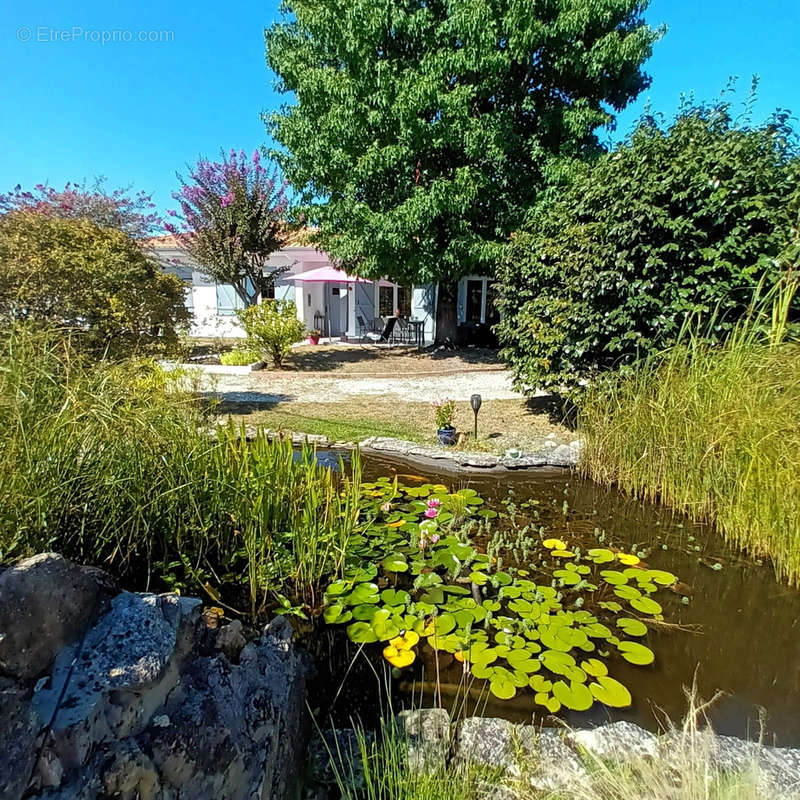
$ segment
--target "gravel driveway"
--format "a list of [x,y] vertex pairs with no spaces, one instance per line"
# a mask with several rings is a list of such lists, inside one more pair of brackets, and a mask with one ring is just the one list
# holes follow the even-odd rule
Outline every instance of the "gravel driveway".
[[457,401],[467,401],[473,393],[481,394],[484,399],[525,399],[512,389],[510,374],[505,370],[473,371],[444,375],[430,375],[386,377],[327,376],[323,373],[288,373],[284,376],[273,372],[262,374],[255,372],[244,375],[214,374],[206,367],[203,383],[204,390],[227,402],[248,403],[265,403],[294,401],[327,403],[347,401],[350,396],[374,396],[406,402],[429,402],[441,398],[450,398]]

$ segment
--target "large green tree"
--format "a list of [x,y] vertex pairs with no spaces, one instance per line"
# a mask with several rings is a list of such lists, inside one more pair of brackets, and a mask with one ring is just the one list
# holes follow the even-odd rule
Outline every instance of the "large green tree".
[[306,204],[309,220],[319,225],[318,243],[351,270],[364,277],[387,275],[398,282],[440,282],[437,329],[440,340],[454,334],[456,280],[468,273],[493,273],[511,232],[519,226],[542,188],[573,161],[599,150],[595,132],[649,84],[640,68],[660,33],[643,23],[644,0],[297,0],[283,4],[283,19],[266,31],[268,63],[279,77],[278,88],[292,95],[293,101],[266,119],[271,133],[283,149],[279,156],[285,173]]

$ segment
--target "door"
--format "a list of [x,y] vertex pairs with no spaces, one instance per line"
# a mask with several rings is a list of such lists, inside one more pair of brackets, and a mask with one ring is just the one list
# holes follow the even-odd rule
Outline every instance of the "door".
[[347,331],[348,321],[348,312],[347,289],[340,286],[332,285],[326,285],[326,329],[325,334],[334,337],[340,337]]

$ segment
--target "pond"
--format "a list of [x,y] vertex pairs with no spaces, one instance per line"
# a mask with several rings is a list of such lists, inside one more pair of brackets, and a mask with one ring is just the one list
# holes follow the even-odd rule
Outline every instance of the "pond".
[[[489,508],[508,508],[509,495],[514,505],[532,504],[548,534],[569,541],[591,535],[629,552],[648,551],[648,566],[673,573],[680,578],[681,593],[661,591],[657,596],[667,625],[648,632],[645,642],[657,654],[653,665],[637,666],[618,659],[612,674],[629,689],[633,699],[631,707],[611,709],[597,703],[585,713],[561,709],[558,716],[568,724],[581,726],[610,719],[625,719],[655,730],[664,716],[679,722],[687,708],[684,689],[696,684],[698,696],[707,700],[719,691],[724,692],[707,714],[718,733],[757,738],[760,725],[759,708],[766,712],[766,733],[783,746],[800,746],[800,630],[800,594],[776,582],[769,564],[760,564],[732,552],[712,529],[696,525],[660,506],[631,500],[610,489],[604,489],[565,470],[541,470],[456,476],[435,469],[421,470],[397,459],[362,457],[365,481],[393,475],[408,486],[437,482],[453,490],[468,487],[477,491]],[[447,652],[436,655],[430,647],[419,647],[421,666],[393,681],[394,699],[409,701],[413,690],[416,703],[433,704],[429,678],[437,673],[440,685],[459,685],[464,666]],[[518,690],[512,699],[500,700],[484,693],[479,706],[483,714],[521,722],[544,721],[548,713],[535,703],[533,689]],[[347,697],[348,714],[360,713],[350,704],[376,702],[362,684],[369,679],[368,671],[348,665],[342,697]],[[321,462],[334,466],[340,453],[319,453]]]

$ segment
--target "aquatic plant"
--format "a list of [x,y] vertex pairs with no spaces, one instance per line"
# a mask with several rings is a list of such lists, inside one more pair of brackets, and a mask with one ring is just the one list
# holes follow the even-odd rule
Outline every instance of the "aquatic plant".
[[607,547],[591,547],[583,553],[579,545],[558,537],[528,536],[529,563],[504,566],[498,557],[479,552],[464,534],[464,520],[487,522],[499,516],[472,488],[451,492],[442,483],[408,487],[386,478],[362,485],[362,531],[353,536],[343,578],[327,586],[324,619],[330,624],[346,624],[349,638],[358,644],[384,643],[383,656],[397,669],[413,665],[419,645],[453,654],[469,677],[486,681],[493,697],[510,700],[521,689],[533,689],[535,702],[553,714],[563,707],[585,711],[596,702],[619,708],[631,704],[630,691],[609,673],[615,657],[643,667],[655,661],[652,650],[639,640],[648,633],[647,620],[663,620],[662,606],[653,596],[678,580],[669,572],[651,568],[636,555]]
[[789,337],[789,312],[797,284],[797,279],[778,286],[719,348],[708,345],[696,327],[688,326],[676,347],[638,363],[627,376],[612,377],[591,388],[580,403],[579,426],[583,442],[581,469],[592,479],[603,484],[612,484],[637,497],[663,502],[685,512],[696,520],[711,521],[725,538],[754,556],[771,559],[778,577],[800,587],[800,405],[800,344]]

